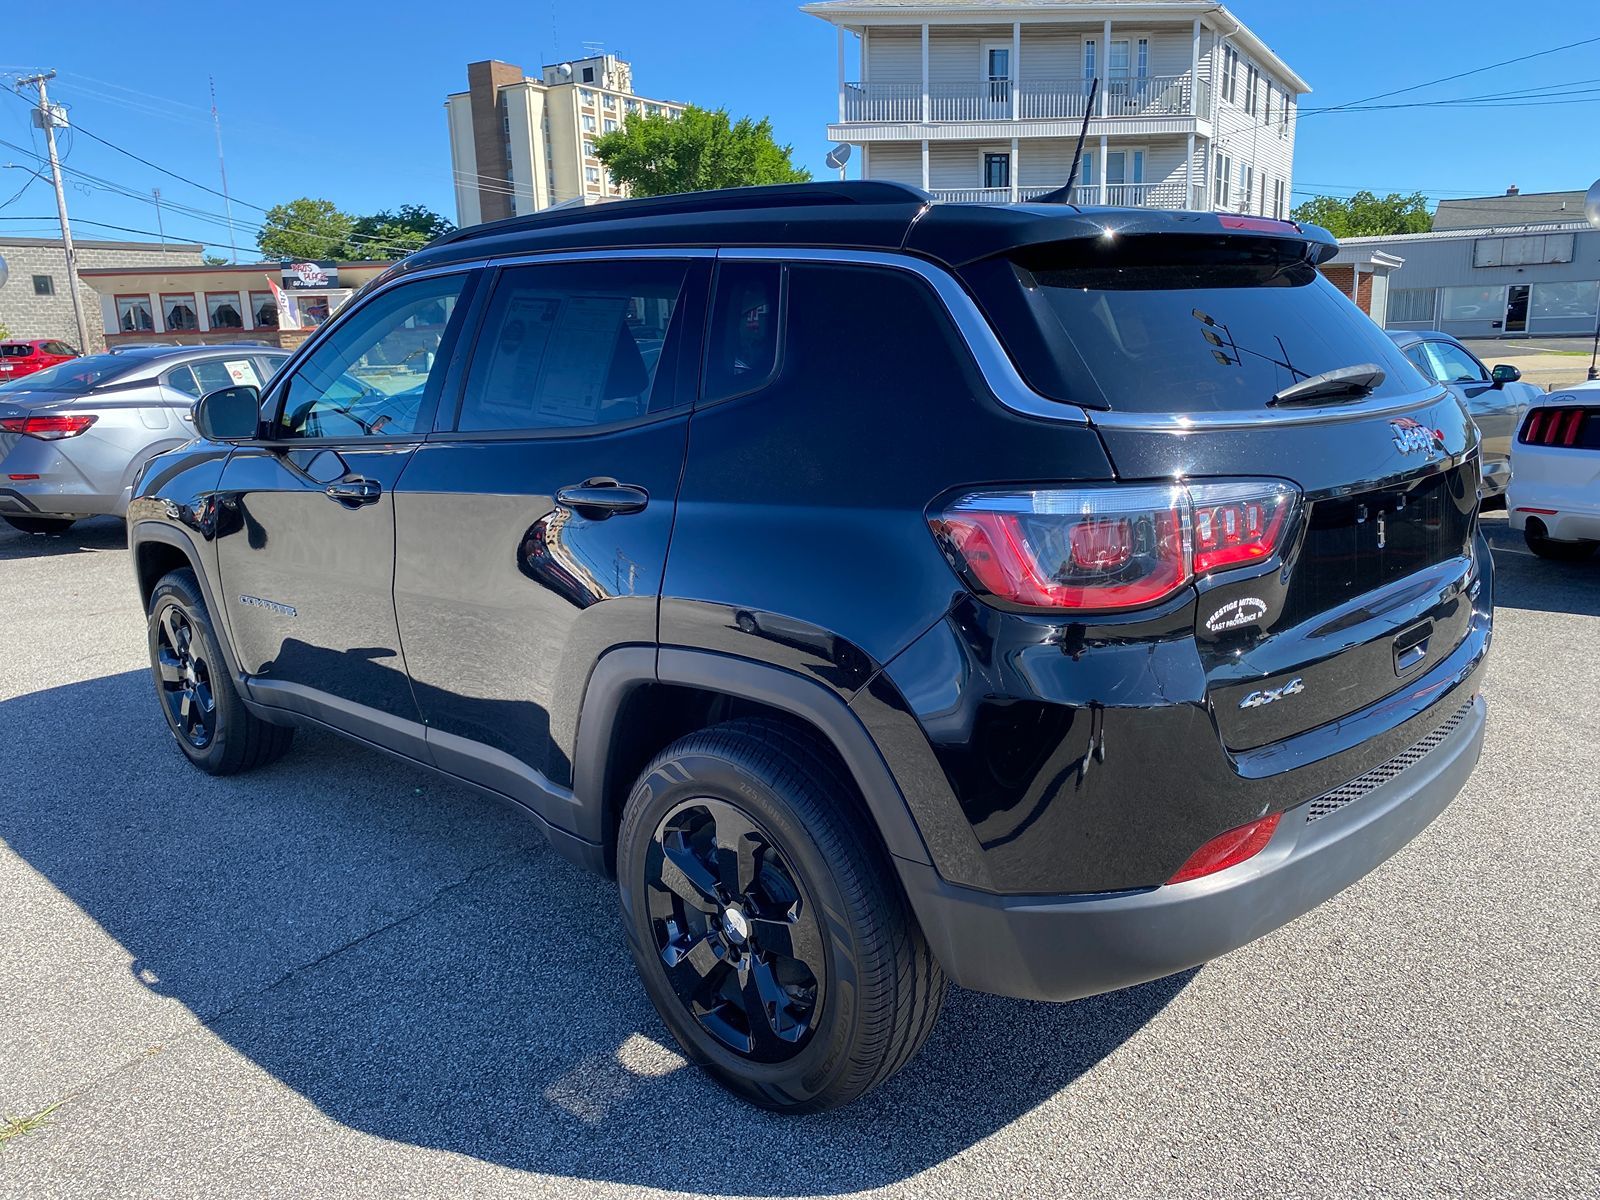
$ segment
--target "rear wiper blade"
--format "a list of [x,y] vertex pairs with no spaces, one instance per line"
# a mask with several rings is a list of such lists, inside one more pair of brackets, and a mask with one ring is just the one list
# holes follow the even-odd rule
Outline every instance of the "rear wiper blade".
[[1356,397],[1368,395],[1386,380],[1386,372],[1378,364],[1368,363],[1339,368],[1306,378],[1277,392],[1268,403],[1275,406],[1293,405],[1340,396]]

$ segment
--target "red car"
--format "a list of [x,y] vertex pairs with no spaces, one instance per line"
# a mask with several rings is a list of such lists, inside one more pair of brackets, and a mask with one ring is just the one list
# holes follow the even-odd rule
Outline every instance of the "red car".
[[22,377],[80,356],[80,352],[63,341],[51,339],[35,339],[31,340],[0,341],[0,384]]

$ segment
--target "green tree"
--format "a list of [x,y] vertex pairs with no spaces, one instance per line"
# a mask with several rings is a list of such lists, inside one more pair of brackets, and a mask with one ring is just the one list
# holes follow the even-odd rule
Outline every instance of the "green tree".
[[1425,194],[1418,192],[1403,196],[1395,192],[1380,198],[1370,191],[1362,190],[1349,197],[1317,196],[1295,207],[1290,215],[1298,222],[1320,225],[1339,238],[1426,232],[1432,228]]
[[792,165],[792,147],[775,143],[770,119],[754,121],[747,117],[733,123],[726,109],[708,110],[689,105],[679,116],[629,114],[620,128],[595,139],[595,152],[617,182],[626,186],[633,196],[655,196],[707,189],[810,181],[810,172]]
[[264,256],[270,259],[329,259],[345,256],[348,238],[354,227],[354,219],[328,200],[303,197],[269,208],[257,237],[257,245]]
[[397,259],[420,248],[436,238],[454,230],[455,226],[448,220],[422,205],[406,204],[393,211],[387,209],[355,219],[347,244],[346,257],[357,259]]
[[229,260],[226,256],[211,254],[205,254],[202,258],[202,264],[208,266],[220,266],[228,264]]

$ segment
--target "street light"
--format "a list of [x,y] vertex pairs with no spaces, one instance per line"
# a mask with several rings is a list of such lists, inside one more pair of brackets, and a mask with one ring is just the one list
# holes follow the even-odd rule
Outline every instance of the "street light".
[[[1585,218],[1592,227],[1600,229],[1600,180],[1596,180],[1587,191],[1585,198]],[[1600,360],[1600,295],[1597,295],[1597,309],[1595,334],[1588,377],[1590,381],[1600,380],[1600,369],[1597,369],[1597,360]]]

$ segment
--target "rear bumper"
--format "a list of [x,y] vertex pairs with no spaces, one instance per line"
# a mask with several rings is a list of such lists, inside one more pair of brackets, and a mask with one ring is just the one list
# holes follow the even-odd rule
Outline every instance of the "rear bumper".
[[946,883],[932,868],[901,861],[901,875],[930,944],[952,980],[965,987],[1026,999],[1065,1001],[1138,984],[1202,964],[1282,926],[1363,877],[1416,836],[1460,792],[1477,761],[1484,736],[1486,708],[1482,697],[1474,697],[1443,736],[1419,755],[1411,750],[1392,761],[1405,764],[1398,774],[1324,816],[1312,813],[1328,806],[1317,799],[1287,811],[1267,847],[1246,862],[1202,879],[1140,891],[1070,896],[995,895]]
[[1534,508],[1512,507],[1508,518],[1512,529],[1518,532],[1525,532],[1529,518],[1535,518],[1543,524],[1548,537],[1557,541],[1600,541],[1600,510],[1564,509],[1553,512],[1541,511],[1552,506],[1544,504]]
[[1497,497],[1505,494],[1509,485],[1512,473],[1509,461],[1503,459],[1486,461],[1481,464],[1481,476],[1479,490],[1480,497]]

